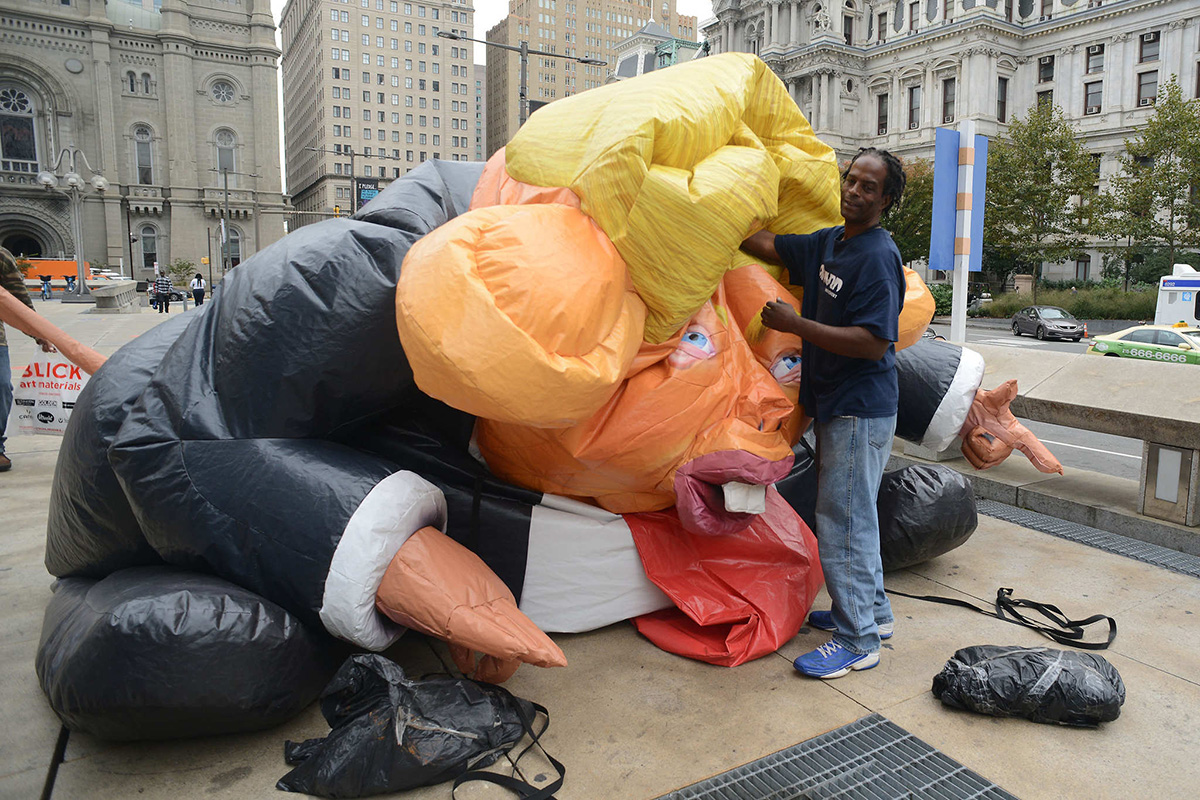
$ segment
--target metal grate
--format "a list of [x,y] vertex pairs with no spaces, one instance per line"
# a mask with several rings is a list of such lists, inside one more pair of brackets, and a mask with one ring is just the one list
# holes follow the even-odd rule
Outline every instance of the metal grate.
[[1200,558],[1171,549],[1039,513],[990,500],[979,499],[977,503],[978,512],[996,518],[1061,538],[1081,543],[1112,553],[1124,556],[1193,577],[1200,577]]
[[816,800],[837,799],[888,800],[895,798],[928,798],[932,800],[965,800],[969,798],[1017,799],[1012,795],[923,742],[877,713],[767,757],[662,796],[657,800]]

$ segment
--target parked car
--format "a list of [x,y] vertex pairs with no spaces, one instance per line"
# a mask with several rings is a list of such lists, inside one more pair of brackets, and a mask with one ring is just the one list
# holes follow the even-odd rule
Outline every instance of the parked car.
[[1170,363],[1200,363],[1200,329],[1177,325],[1173,326],[1161,325],[1144,325],[1128,328],[1109,335],[1097,336],[1087,352],[1093,354],[1116,357],[1128,357]]
[[1034,335],[1041,341],[1048,338],[1069,339],[1078,342],[1084,335],[1084,326],[1067,311],[1059,307],[1038,305],[1024,308],[1012,316],[1012,331],[1014,335],[1019,336],[1026,333]]

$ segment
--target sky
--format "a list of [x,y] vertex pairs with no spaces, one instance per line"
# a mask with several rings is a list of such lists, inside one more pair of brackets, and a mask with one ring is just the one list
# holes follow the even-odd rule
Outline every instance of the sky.
[[[486,32],[507,14],[509,0],[473,0],[476,16],[474,26],[475,38],[482,39],[486,37]],[[712,0],[676,0],[679,13],[697,16],[701,22],[712,16]],[[277,25],[287,0],[270,0]],[[485,63],[485,46],[475,46],[475,63],[481,64]]]

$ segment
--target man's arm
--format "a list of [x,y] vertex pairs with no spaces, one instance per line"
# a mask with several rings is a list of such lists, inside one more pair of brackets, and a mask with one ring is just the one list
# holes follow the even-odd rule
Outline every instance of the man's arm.
[[746,238],[741,245],[742,250],[755,257],[773,264],[782,265],[782,261],[775,247],[775,234],[770,231],[764,229]]
[[15,297],[33,310],[34,306],[24,283],[23,275],[17,267],[14,259],[5,251],[0,251],[0,284]]
[[779,300],[768,302],[762,311],[762,321],[766,327],[793,334],[823,349],[843,356],[873,360],[882,360],[892,342],[875,335],[862,326],[851,326],[843,327],[826,325],[804,318],[797,314],[792,306]]

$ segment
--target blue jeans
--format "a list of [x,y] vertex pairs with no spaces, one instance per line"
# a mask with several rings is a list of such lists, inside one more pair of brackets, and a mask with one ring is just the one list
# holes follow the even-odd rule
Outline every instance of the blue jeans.
[[12,375],[9,350],[8,346],[4,345],[0,347],[0,455],[3,455],[5,451],[4,447],[6,439],[5,435],[7,423],[13,400],[13,387],[11,381]]
[[877,506],[877,495],[895,431],[895,415],[881,418],[837,417],[823,423],[815,423],[819,475],[815,517],[820,559],[828,592],[832,599],[832,619],[836,627],[833,638],[849,651],[860,654],[876,652],[881,648],[877,625],[893,622],[893,612],[884,591]]

